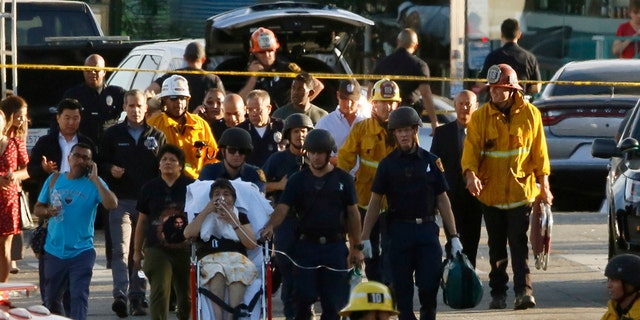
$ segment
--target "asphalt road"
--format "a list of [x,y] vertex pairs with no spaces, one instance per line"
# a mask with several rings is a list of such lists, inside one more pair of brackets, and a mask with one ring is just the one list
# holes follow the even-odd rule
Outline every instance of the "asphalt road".
[[[534,269],[532,257],[530,261],[534,286],[534,294],[537,301],[536,308],[520,311],[510,310],[513,306],[513,292],[508,298],[507,310],[487,310],[490,299],[487,279],[489,267],[485,233],[483,231],[478,258],[478,271],[485,288],[484,299],[477,308],[464,310],[452,310],[439,301],[438,319],[489,319],[493,320],[512,319],[600,319],[606,308],[607,295],[606,280],[603,274],[607,261],[607,252],[606,215],[595,212],[556,212],[555,217],[555,225],[552,241],[552,251],[548,269],[544,271]],[[111,310],[112,297],[111,272],[105,268],[104,243],[104,234],[100,231],[96,232],[96,244],[98,255],[93,277],[89,305],[89,319],[119,319]],[[19,274],[11,276],[10,281],[31,282],[37,283],[37,262],[30,249],[25,249],[26,258],[18,263],[21,270]],[[28,297],[22,292],[13,295],[12,302],[17,306],[23,307],[40,303],[40,297],[38,291],[30,293]],[[277,293],[274,299],[274,318],[279,320],[284,319],[281,312],[282,306]],[[142,320],[149,317],[129,317]],[[417,311],[418,301],[416,297],[415,302]],[[441,236],[441,243],[446,240]]]

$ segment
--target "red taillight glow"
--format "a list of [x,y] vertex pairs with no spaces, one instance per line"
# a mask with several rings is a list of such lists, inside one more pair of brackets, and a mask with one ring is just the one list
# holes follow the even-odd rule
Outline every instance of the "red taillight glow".
[[569,109],[551,109],[541,110],[543,124],[546,126],[554,125],[567,118],[582,117],[614,117],[623,118],[628,108],[623,108],[573,108]]

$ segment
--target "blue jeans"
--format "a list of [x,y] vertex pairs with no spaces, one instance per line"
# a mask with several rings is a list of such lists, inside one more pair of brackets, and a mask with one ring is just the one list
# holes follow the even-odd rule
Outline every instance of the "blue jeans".
[[[321,302],[322,312],[321,320],[339,320],[338,311],[348,303],[349,295],[348,271],[333,271],[326,268],[312,269],[294,268],[294,299],[296,303],[296,320],[307,320],[311,318],[311,305],[315,303],[319,297]],[[343,241],[327,244],[320,244],[303,241],[298,241],[295,246],[295,261],[303,267],[313,267],[323,265],[334,269],[345,270],[347,266],[348,249]]]
[[442,249],[439,240],[439,226],[434,222],[419,224],[398,221],[390,222],[389,229],[388,253],[392,271],[392,284],[399,313],[399,320],[415,320],[416,318],[413,312],[414,278],[415,272],[415,285],[418,289],[419,300],[421,305],[420,314],[420,320],[436,320],[437,295],[442,273]]
[[89,249],[72,258],[66,259],[58,258],[48,253],[44,254],[45,272],[45,305],[51,312],[56,314],[65,315],[63,304],[63,295],[68,289],[70,296],[70,312],[67,316],[73,319],[82,320],[87,319],[89,290],[92,276],[92,272],[96,257],[95,249]]
[[281,251],[288,255],[290,257],[287,257],[280,253],[276,253],[275,257],[275,261],[282,277],[281,292],[281,298],[283,305],[283,315],[288,319],[295,317],[295,311],[293,297],[293,264],[289,258],[293,256],[293,249],[297,239],[296,227],[297,223],[296,218],[287,216],[281,224],[275,229],[274,244],[276,250]]
[[113,298],[121,298],[142,301],[145,297],[146,279],[138,277],[138,272],[132,268],[133,247],[134,232],[138,217],[138,211],[135,209],[137,200],[129,199],[118,199],[118,207],[109,213],[109,227],[111,236],[112,248],[112,257],[111,264],[113,283]]

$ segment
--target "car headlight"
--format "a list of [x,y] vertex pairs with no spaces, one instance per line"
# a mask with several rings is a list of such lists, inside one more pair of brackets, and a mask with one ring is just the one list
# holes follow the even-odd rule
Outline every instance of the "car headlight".
[[627,178],[625,182],[625,201],[632,202],[640,202],[640,181]]

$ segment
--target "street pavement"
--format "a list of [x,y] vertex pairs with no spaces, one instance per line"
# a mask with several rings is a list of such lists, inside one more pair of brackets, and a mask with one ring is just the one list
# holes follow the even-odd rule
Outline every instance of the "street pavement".
[[[489,263],[486,233],[483,231],[477,262],[478,272],[484,286],[484,298],[477,308],[462,310],[454,310],[443,304],[440,295],[438,319],[489,319],[493,320],[514,319],[600,319],[606,308],[607,295],[606,280],[603,274],[607,261],[607,247],[606,214],[594,212],[556,212],[552,240],[552,249],[548,269],[544,271],[535,269],[532,257],[530,262],[537,306],[533,309],[513,311],[513,291],[508,297],[506,310],[487,310],[490,299],[488,284]],[[89,305],[89,319],[120,319],[111,311],[112,295],[111,271],[106,268],[106,261],[104,253],[104,235],[100,229],[96,231],[96,247],[98,255],[93,275]],[[21,272],[16,275],[11,275],[10,281],[28,282],[38,283],[37,262],[30,249],[25,249],[25,259],[18,262]],[[24,292],[12,294],[12,303],[17,306],[24,307],[40,303],[40,294],[36,291],[26,296]],[[284,320],[278,291],[273,300],[274,319]],[[416,311],[419,307],[417,295],[414,299]],[[131,317],[129,318],[144,320],[149,316]],[[445,242],[445,236],[441,236],[441,244]],[[316,310],[321,310],[317,305]]]

